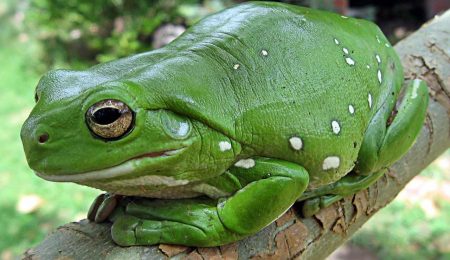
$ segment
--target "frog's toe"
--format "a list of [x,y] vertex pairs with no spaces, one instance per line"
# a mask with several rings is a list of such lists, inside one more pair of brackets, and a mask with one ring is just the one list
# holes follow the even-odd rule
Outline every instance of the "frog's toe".
[[320,209],[320,198],[314,198],[307,200],[303,203],[302,210],[303,216],[308,217],[310,217],[317,213]]
[[130,215],[122,215],[114,223],[111,229],[112,239],[118,244],[122,246],[143,245],[153,245],[161,243],[170,244],[177,244],[189,246],[207,246],[213,241],[203,230],[198,227],[183,223],[165,220],[161,221],[141,219]]
[[112,238],[114,242],[121,246],[128,246],[137,245],[136,232],[136,228],[140,223],[140,219],[133,216],[125,215],[118,218],[113,224],[111,228],[111,232]]
[[321,208],[325,208],[338,201],[342,199],[344,197],[340,195],[324,195],[326,196],[322,196],[310,199],[305,201],[302,208],[302,212],[305,217],[310,217],[319,212]]
[[95,221],[96,223],[100,223],[105,221],[113,212],[116,208],[121,197],[121,196],[116,195],[108,193],[107,193],[99,195],[96,199],[95,199],[90,208],[88,212],[87,218],[92,221]]
[[91,221],[95,221],[95,217],[101,204],[102,204],[105,199],[106,194],[104,193],[105,194],[101,194],[95,198],[95,199],[92,203],[88,211],[87,218],[87,219]]
[[143,220],[140,225],[136,226],[136,234],[137,242],[142,245],[149,245],[158,243],[173,244],[177,244],[189,246],[204,246],[208,245],[208,238],[207,234],[197,227],[187,224],[177,222],[169,221],[165,221]]

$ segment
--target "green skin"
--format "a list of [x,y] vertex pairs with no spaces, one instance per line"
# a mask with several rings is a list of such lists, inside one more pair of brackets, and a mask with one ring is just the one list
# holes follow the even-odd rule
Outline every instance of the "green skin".
[[[216,246],[239,240],[257,232],[275,220],[297,201],[304,201],[303,214],[308,217],[337,200],[366,188],[383,174],[388,166],[400,158],[413,144],[424,122],[428,100],[427,86],[417,79],[405,87],[405,95],[399,104],[397,113],[393,113],[403,82],[402,67],[395,52],[377,26],[367,21],[349,18],[330,13],[278,3],[257,2],[242,4],[205,18],[165,48],[98,65],[84,71],[55,70],[50,72],[40,80],[36,92],[39,100],[22,128],[21,136],[29,165],[40,177],[52,181],[74,182],[110,192],[99,197],[90,209],[89,218],[100,222],[108,219],[113,222],[112,237],[118,245],[180,244],[190,246]],[[86,111],[97,102],[108,99],[121,100],[134,112],[133,127],[126,135],[110,140],[95,136],[86,123]],[[122,200],[116,195],[126,195]]]

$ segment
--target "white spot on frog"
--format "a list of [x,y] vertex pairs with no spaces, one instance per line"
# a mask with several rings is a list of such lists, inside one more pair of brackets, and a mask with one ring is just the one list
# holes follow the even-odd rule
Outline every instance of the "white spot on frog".
[[249,169],[255,166],[255,161],[252,159],[243,159],[241,160],[240,160],[234,164],[234,166],[242,168]]
[[323,170],[336,169],[338,168],[340,164],[340,160],[339,157],[335,156],[330,156],[326,158],[325,159],[322,166]]
[[369,108],[373,107],[372,106],[372,96],[369,92],[368,96],[368,100]]
[[379,55],[378,54],[375,56],[378,63],[381,63],[381,59]]
[[345,58],[345,59],[347,63],[348,64],[352,66],[355,64],[354,60],[349,57]]
[[390,47],[390,44],[389,43],[385,43],[386,48],[387,47]]
[[336,121],[332,121],[331,126],[332,124],[332,130],[334,134],[339,134],[339,133],[341,129],[339,123]]
[[378,43],[382,43],[381,42],[378,35],[376,35],[376,39]]
[[303,146],[303,142],[302,142],[301,138],[297,137],[291,137],[289,140],[291,147],[295,150],[301,150]]
[[355,110],[353,106],[354,105],[350,105],[349,104],[348,109],[350,113],[350,114],[354,114]]
[[379,83],[383,82],[382,81],[382,75],[380,70],[378,70],[377,73],[377,75]]
[[335,37],[334,41],[336,45],[339,45],[339,42]]
[[268,51],[263,49],[261,52],[261,53],[263,56],[267,56],[268,55]]
[[341,16],[342,18],[347,19],[349,17],[342,15]]
[[226,141],[222,141],[220,142],[219,143],[219,148],[221,152],[222,150],[222,152],[230,150],[232,148],[231,143],[230,143]]
[[420,85],[421,81],[420,79],[415,79],[413,83],[413,91],[411,97],[413,99],[417,98],[418,94],[417,95],[417,91]]
[[345,54],[349,54],[349,52],[347,48],[343,48],[343,51]]
[[233,67],[234,70],[237,70],[240,66],[240,64],[235,64]]
[[370,69],[370,65],[366,65],[366,68],[369,69]]

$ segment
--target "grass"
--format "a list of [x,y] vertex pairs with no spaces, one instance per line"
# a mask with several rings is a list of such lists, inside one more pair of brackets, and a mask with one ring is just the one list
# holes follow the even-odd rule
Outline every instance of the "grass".
[[[21,125],[34,105],[34,88],[40,76],[34,69],[39,63],[37,52],[40,51],[32,38],[21,43],[18,39],[18,35],[11,32],[11,28],[7,26],[0,31],[0,116],[2,123],[2,131],[0,131],[0,221],[3,225],[0,243],[1,259],[11,259],[17,257],[27,249],[42,241],[44,237],[58,226],[84,217],[91,202],[100,191],[73,184],[51,183],[36,177],[26,164],[19,135]],[[450,202],[441,198],[434,198],[440,213],[431,219],[421,205],[398,200],[383,209],[362,228],[352,239],[352,243],[372,250],[382,259],[450,259],[448,248],[450,241]],[[25,195],[35,195],[42,199],[42,203],[34,212],[26,214],[18,212],[17,205]],[[424,170],[424,176],[442,183],[450,181],[450,170],[435,164]],[[2,18],[0,13],[0,21],[4,26],[8,21]],[[444,155],[449,161],[450,151]]]

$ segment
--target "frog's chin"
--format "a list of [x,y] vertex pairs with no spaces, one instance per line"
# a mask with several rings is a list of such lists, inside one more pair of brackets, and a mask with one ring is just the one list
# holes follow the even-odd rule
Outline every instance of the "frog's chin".
[[127,175],[133,173],[136,169],[136,162],[142,160],[159,161],[166,158],[171,157],[179,153],[186,148],[180,148],[180,149],[164,151],[165,152],[154,152],[148,153],[134,157],[118,165],[108,168],[100,170],[96,170],[82,173],[61,175],[49,175],[45,174],[35,171],[36,175],[46,180],[56,182],[81,182],[92,181],[108,179],[122,176]]

